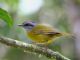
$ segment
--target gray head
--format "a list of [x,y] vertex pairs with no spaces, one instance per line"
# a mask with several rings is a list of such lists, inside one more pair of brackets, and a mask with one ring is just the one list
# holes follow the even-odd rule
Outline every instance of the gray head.
[[29,31],[30,30],[36,25],[36,23],[31,21],[27,21],[29,22],[25,22],[21,25],[18,26],[21,26],[25,29]]

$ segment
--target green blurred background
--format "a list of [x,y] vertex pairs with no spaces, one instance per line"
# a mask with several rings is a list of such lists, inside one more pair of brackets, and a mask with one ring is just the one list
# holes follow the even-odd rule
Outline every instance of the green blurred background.
[[[55,51],[57,51],[64,55],[65,56],[66,56],[72,60],[80,60],[80,37],[79,39],[80,35],[80,26],[79,28],[80,24],[80,0],[0,0],[0,8],[2,8],[9,12],[9,13],[13,19],[14,21],[13,20],[13,25],[10,29],[7,25],[3,20],[0,20],[0,35],[1,35],[15,39],[25,42],[29,43],[33,42],[26,36],[26,33],[24,29],[20,27],[18,27],[18,24],[20,24],[27,20],[30,21],[28,20],[32,21],[45,23],[50,24],[57,29],[62,32],[67,32],[72,34],[76,37],[74,38],[70,36],[64,36],[58,39],[53,43],[48,46],[51,49]],[[26,52],[21,49],[10,47],[3,44],[0,44],[0,60],[51,60],[47,58],[46,57],[35,53],[27,52]]]

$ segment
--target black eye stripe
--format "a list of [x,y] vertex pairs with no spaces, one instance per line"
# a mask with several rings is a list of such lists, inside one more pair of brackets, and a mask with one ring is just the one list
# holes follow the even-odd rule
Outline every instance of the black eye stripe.
[[24,24],[24,26],[29,26],[31,24]]
[[32,26],[34,25],[28,24],[24,24],[24,26]]

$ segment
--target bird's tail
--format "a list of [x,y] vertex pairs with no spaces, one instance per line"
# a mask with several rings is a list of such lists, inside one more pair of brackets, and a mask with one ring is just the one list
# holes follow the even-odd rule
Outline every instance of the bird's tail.
[[63,32],[62,35],[62,37],[67,37],[73,39],[75,39],[75,34],[71,33],[69,33]]

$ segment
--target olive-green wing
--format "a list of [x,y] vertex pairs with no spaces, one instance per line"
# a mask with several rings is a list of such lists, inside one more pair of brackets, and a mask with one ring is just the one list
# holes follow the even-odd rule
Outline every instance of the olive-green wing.
[[60,34],[60,33],[55,31],[53,28],[53,27],[48,26],[44,25],[38,25],[32,30],[36,33],[34,34],[41,35],[47,35],[51,36]]

